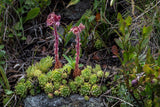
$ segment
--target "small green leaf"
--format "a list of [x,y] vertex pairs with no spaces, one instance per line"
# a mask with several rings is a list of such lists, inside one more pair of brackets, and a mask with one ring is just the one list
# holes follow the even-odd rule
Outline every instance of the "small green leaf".
[[15,30],[22,30],[22,24],[19,22],[17,22],[14,26]]
[[93,15],[89,17],[89,22],[92,22],[95,18],[95,16]]
[[4,45],[0,45],[0,50],[4,48]]
[[100,1],[96,0],[95,0],[94,0],[93,9],[93,10],[97,9],[98,5],[99,7]]
[[128,16],[125,20],[127,26],[131,25],[132,21],[132,20],[131,16]]
[[148,64],[145,64],[143,68],[143,71],[147,74],[151,74],[153,70],[154,69],[150,68]]
[[112,5],[114,4],[116,0],[111,0],[110,2],[110,6],[114,6]]
[[116,44],[122,49],[123,49],[122,41],[118,39],[115,39]]
[[14,93],[13,91],[6,89],[5,90],[6,95],[10,95]]
[[26,18],[25,22],[36,17],[36,15],[37,17],[40,11],[40,8],[36,7],[38,8],[34,8],[29,11]]
[[4,56],[6,52],[4,50],[0,50],[0,58]]
[[158,63],[158,66],[160,66],[160,54],[158,57],[158,61],[157,59]]
[[77,4],[80,0],[71,0],[67,6],[66,8],[71,7],[69,6],[73,5]]
[[145,27],[144,25],[143,30],[142,35],[143,33],[144,38],[149,36],[152,31],[152,26]]
[[119,13],[118,12],[117,20],[120,21],[123,19],[121,14]]
[[26,40],[26,37],[24,36],[20,39],[22,40]]
[[14,36],[11,32],[8,36],[8,37],[12,38]]

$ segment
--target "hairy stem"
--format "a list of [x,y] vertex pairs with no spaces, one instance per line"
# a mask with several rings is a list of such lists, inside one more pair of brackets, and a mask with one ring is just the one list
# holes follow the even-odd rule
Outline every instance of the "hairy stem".
[[79,61],[80,49],[80,34],[77,34],[76,37],[76,62],[75,69],[78,69],[79,67]]
[[54,49],[55,58],[56,64],[59,60],[59,57],[58,52],[59,48],[58,47],[59,41],[59,37],[57,32],[57,28],[58,27],[54,26],[54,34],[55,38]]

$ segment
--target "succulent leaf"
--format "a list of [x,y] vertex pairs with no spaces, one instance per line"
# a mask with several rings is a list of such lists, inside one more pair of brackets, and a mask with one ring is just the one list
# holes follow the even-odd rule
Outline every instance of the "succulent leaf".
[[54,87],[52,83],[47,83],[44,88],[45,93],[48,93],[46,94],[51,93],[53,92],[53,89]]
[[97,75],[95,74],[93,74],[90,76],[89,83],[93,84],[97,84],[96,83],[98,79],[97,80]]
[[35,64],[37,65],[35,66],[43,72],[47,72],[52,65],[53,61],[53,57],[48,56],[46,57],[41,59],[39,63]]
[[101,86],[99,86],[96,84],[92,86],[91,90],[91,94],[96,97],[98,97],[102,92],[101,88],[99,87]]
[[65,97],[70,95],[70,88],[66,85],[61,85],[59,91],[60,89],[60,92],[61,96]]
[[84,85],[81,85],[81,87],[79,91],[81,95],[89,95],[90,94],[90,90],[91,86],[89,83],[84,83]]

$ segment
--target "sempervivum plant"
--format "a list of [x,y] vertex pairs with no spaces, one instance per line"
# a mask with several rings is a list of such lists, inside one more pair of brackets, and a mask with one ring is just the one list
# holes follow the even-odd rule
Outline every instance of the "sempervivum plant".
[[94,96],[98,97],[102,92],[101,88],[99,87],[101,86],[99,86],[96,84],[92,86],[91,90],[91,94]]
[[61,85],[59,91],[60,91],[60,95],[64,97],[71,95],[70,94],[70,88],[66,85]]
[[15,90],[16,94],[21,96],[22,97],[26,97],[27,93],[27,87],[25,83],[24,82],[20,82],[15,86]]
[[97,72],[102,70],[100,65],[96,64],[95,68],[93,70],[94,73],[98,73]]
[[61,16],[59,15],[57,15],[53,12],[48,15],[47,19],[46,23],[47,21],[47,26],[51,26],[52,28],[52,25],[54,29],[54,33],[53,33],[55,37],[54,42],[55,40],[54,47],[55,61],[55,67],[53,68],[57,69],[62,67],[62,65],[59,60],[58,50],[59,50],[58,46],[59,42],[59,36],[57,32],[57,27],[59,27],[60,23]]
[[53,92],[53,89],[54,87],[52,83],[49,83],[45,84],[44,90],[46,94],[47,92],[47,94]]
[[75,82],[74,81],[70,81],[69,84],[69,86],[72,92],[75,93],[77,92],[77,86]]
[[102,77],[104,74],[105,73],[101,70],[97,72],[97,76],[100,78],[102,78]]
[[34,72],[37,68],[33,65],[31,67],[30,65],[26,71],[28,79],[29,78],[33,78],[34,76]]
[[60,69],[56,69],[52,71],[51,77],[52,81],[60,82],[62,79],[62,73],[58,70]]
[[86,66],[88,67],[81,71],[82,78],[83,76],[85,80],[88,81],[91,75],[91,69],[93,69],[89,66]]
[[77,86],[79,86],[84,83],[84,78],[82,76],[78,76],[75,78],[75,82]]
[[79,68],[79,60],[80,56],[79,58],[80,54],[80,44],[81,46],[80,41],[80,34],[83,29],[85,29],[85,27],[81,22],[79,26],[77,26],[73,27],[70,31],[73,32],[76,36],[76,60],[75,69],[73,73],[73,77],[79,76],[81,73],[80,69]]
[[47,84],[48,80],[47,76],[45,74],[41,74],[38,78],[39,83],[40,87],[44,88],[45,84]]
[[47,72],[52,65],[53,61],[53,57],[48,56],[46,57],[41,59],[39,63],[36,63],[36,67],[42,71],[43,72]]
[[55,90],[58,90],[60,87],[60,82],[54,82],[54,86]]
[[81,95],[89,95],[90,93],[91,84],[87,83],[83,83],[85,84],[81,85],[81,87],[79,91]]
[[90,76],[89,83],[94,84],[96,84],[97,80],[98,82],[97,75],[95,74],[93,74]]

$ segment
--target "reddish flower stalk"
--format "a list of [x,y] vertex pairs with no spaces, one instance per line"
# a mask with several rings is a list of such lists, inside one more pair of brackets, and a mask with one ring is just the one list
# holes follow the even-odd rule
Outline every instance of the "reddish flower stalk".
[[57,67],[57,69],[62,67],[62,65],[59,60],[58,50],[59,50],[58,46],[59,42],[59,36],[57,32],[57,27],[59,27],[60,23],[61,16],[59,15],[60,16],[56,15],[53,11],[52,13],[48,15],[47,20],[47,26],[53,26],[54,27],[54,31],[53,35],[55,36],[54,51],[55,57],[55,68],[54,66],[55,70]]
[[85,27],[81,22],[80,25],[76,27],[73,27],[70,31],[74,33],[76,36],[76,41],[75,39],[76,43],[76,60],[75,69],[73,73],[73,77],[79,76],[81,73],[80,69],[79,68],[79,62],[80,56],[79,58],[80,52],[80,44],[81,46],[80,41],[80,33],[84,28],[85,30]]

